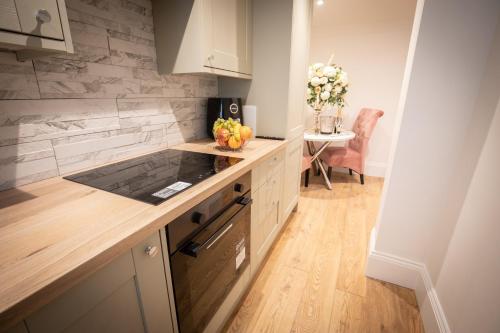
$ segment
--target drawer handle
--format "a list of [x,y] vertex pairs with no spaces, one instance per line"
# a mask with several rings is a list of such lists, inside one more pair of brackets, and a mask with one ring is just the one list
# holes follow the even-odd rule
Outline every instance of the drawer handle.
[[47,10],[43,9],[39,9],[37,12],[36,17],[37,20],[42,23],[47,23],[51,21],[51,16],[49,12]]
[[208,56],[208,61],[212,61],[216,58],[215,57],[213,54]]
[[145,252],[148,256],[152,257],[155,257],[158,253],[158,248],[155,246],[148,246],[145,248]]

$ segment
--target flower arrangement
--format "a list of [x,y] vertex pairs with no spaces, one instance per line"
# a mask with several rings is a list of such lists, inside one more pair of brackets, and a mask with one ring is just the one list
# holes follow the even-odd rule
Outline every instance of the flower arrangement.
[[338,106],[338,115],[340,116],[343,108],[345,105],[345,96],[348,90],[348,78],[347,74],[340,66],[333,64],[329,65],[325,65],[322,63],[317,63],[309,66],[307,93],[307,102],[315,111],[315,115],[316,131],[318,131],[319,115],[325,105]]
[[348,87],[348,78],[347,74],[340,66],[334,65],[325,65],[321,63],[317,63],[310,66],[308,76],[307,100],[308,104],[314,108],[320,108],[325,105],[336,105],[340,108],[343,108],[345,104],[344,98]]

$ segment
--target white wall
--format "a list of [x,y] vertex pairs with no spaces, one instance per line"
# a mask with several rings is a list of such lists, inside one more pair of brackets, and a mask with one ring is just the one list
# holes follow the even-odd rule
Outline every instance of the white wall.
[[[368,175],[384,176],[388,159],[403,76],[416,0],[383,0],[379,1],[363,0],[327,0],[323,6],[315,5],[311,38],[310,62],[327,62],[331,54],[335,54],[334,61],[348,72],[350,83],[346,110],[346,127],[350,128],[357,114],[362,107],[372,107],[384,110],[385,114],[379,122],[371,140],[365,169]],[[308,126],[312,126],[312,112],[309,110]]]
[[[440,331],[447,332],[447,321],[453,332],[499,332],[498,319],[490,317],[490,306],[498,308],[495,298],[489,295],[488,289],[499,298],[497,285],[500,271],[498,265],[498,240],[498,227],[492,223],[500,221],[498,197],[498,181],[494,164],[498,162],[498,132],[498,105],[500,98],[500,2],[493,0],[426,0],[423,8],[406,98],[402,112],[397,143],[390,158],[391,168],[389,176],[386,180],[378,222],[374,232],[367,267],[367,275],[417,289],[422,315],[428,332]],[[495,123],[486,139],[496,109]],[[486,185],[488,176],[492,184]],[[482,326],[469,326],[482,322]],[[487,306],[478,306],[482,301]]]
[[[448,227],[439,236],[445,236],[453,226],[442,220],[447,207],[455,209],[454,202],[447,201],[454,181],[454,171],[461,160],[462,150],[466,141],[469,126],[475,112],[475,106],[489,53],[500,7],[500,3],[494,0],[440,0],[427,0],[424,7],[408,91],[390,178],[386,183],[387,191],[384,199],[379,222],[376,249],[383,252],[392,253],[419,262],[426,262],[427,257],[435,255],[433,248],[435,241],[434,234],[441,224],[447,223]],[[431,269],[431,275],[434,281],[438,269]],[[447,238],[438,241],[447,244]]]
[[500,332],[500,256],[500,173],[495,171],[500,170],[500,103],[496,113],[473,176],[440,273],[436,285],[436,291],[446,314],[451,331],[457,333],[479,332],[486,333]]

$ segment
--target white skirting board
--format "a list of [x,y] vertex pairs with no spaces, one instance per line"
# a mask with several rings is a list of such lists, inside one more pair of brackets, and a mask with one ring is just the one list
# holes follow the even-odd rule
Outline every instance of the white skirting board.
[[426,333],[449,333],[451,332],[444,312],[439,300],[426,266],[423,264],[385,253],[377,251],[374,248],[376,237],[376,231],[374,227],[371,232],[366,269],[366,276],[415,290],[416,295],[425,329]]

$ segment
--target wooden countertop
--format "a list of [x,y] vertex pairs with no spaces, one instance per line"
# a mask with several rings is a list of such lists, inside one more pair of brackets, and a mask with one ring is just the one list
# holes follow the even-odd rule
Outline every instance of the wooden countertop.
[[151,205],[66,180],[59,177],[9,190],[0,193],[0,330],[14,324],[76,284],[180,215],[248,171],[261,160],[286,146],[286,141],[277,141],[256,139],[249,142],[242,152],[222,152],[216,149],[214,143],[207,140],[170,147],[175,149],[218,154],[245,158],[244,160],[157,206]]

